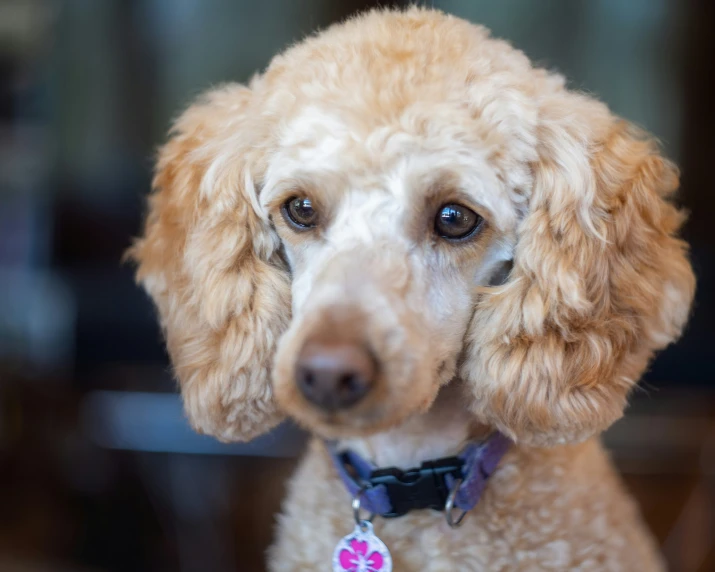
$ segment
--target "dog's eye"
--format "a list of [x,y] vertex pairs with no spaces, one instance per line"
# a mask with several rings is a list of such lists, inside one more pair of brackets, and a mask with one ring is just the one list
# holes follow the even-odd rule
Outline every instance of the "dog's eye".
[[435,230],[438,235],[447,239],[462,239],[467,237],[474,233],[479,227],[483,219],[472,210],[464,206],[457,204],[448,204],[441,207],[438,212],[435,219]]
[[304,197],[292,197],[285,202],[282,208],[283,214],[287,221],[295,226],[302,228],[311,228],[315,226],[318,218],[317,213],[313,207],[311,199]]

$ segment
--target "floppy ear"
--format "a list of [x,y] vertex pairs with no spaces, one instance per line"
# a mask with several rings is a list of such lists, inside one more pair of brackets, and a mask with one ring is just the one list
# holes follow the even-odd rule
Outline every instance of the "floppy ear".
[[236,84],[212,91],[184,113],[174,125],[169,142],[160,150],[144,234],[128,253],[138,264],[137,277],[152,297],[158,309],[174,371],[180,383],[187,416],[196,430],[227,440],[247,440],[277,424],[282,418],[274,403],[270,381],[270,370],[278,338],[290,319],[290,279],[278,251],[280,245],[278,237],[261,214],[252,181],[251,168],[261,160],[260,145],[254,141],[261,129],[249,112],[252,90]]
[[678,186],[677,168],[659,156],[656,145],[631,125],[612,116],[602,103],[564,90],[543,98],[538,129],[538,159],[532,166],[534,180],[527,213],[519,229],[513,267],[508,282],[481,297],[468,333],[466,359],[462,374],[474,394],[474,409],[477,415],[517,441],[539,446],[582,440],[602,430],[622,415],[629,391],[638,381],[654,352],[677,339],[686,320],[694,291],[694,277],[688,261],[686,244],[675,236],[685,217],[667,200]]

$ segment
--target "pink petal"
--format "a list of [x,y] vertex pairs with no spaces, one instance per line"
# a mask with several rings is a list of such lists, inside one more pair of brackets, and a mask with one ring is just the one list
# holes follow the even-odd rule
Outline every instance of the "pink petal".
[[350,545],[352,549],[355,553],[360,555],[365,556],[367,551],[367,542],[363,541],[361,542],[355,539],[350,541]]
[[355,572],[358,562],[358,557],[347,549],[343,549],[339,555],[339,560],[340,564],[346,571],[351,572]]
[[381,554],[377,552],[373,552],[367,559],[367,563],[370,568],[370,570],[376,572],[382,569],[384,563],[383,558]]

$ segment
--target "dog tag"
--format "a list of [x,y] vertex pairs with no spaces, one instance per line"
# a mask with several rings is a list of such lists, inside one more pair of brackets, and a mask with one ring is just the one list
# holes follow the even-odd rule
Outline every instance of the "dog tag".
[[392,561],[390,553],[387,547],[374,533],[373,526],[371,522],[365,520],[355,526],[354,531],[342,539],[337,545],[334,551],[332,563],[334,572],[392,572]]

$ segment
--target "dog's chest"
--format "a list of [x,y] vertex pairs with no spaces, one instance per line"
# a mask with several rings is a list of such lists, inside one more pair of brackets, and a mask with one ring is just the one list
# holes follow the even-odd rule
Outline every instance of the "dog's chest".
[[[403,572],[425,572],[499,570],[661,570],[661,564],[649,535],[643,528],[633,503],[624,492],[597,441],[562,452],[512,453],[505,458],[477,507],[471,511],[460,528],[449,528],[442,512],[427,510],[415,511],[394,519],[375,518],[375,532],[392,554],[393,570]],[[269,552],[269,568],[272,572],[331,571],[334,548],[354,527],[350,497],[321,445],[315,441],[289,486],[288,496],[278,522],[276,543]]]

